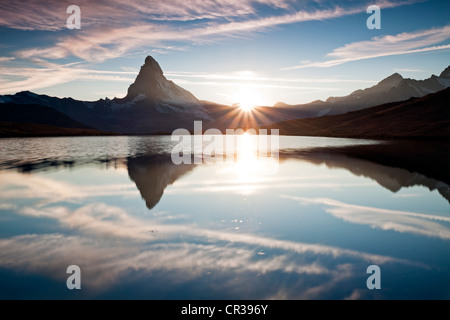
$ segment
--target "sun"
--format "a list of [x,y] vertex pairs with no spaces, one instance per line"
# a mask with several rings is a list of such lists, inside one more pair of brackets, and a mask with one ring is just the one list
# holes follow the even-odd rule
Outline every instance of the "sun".
[[256,91],[250,88],[247,88],[241,87],[235,94],[234,96],[235,100],[239,106],[243,111],[250,111],[255,107],[259,105],[262,105],[262,98],[260,94]]

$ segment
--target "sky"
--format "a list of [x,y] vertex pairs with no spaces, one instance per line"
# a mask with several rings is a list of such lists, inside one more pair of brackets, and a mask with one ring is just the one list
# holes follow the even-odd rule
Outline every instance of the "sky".
[[[273,105],[278,102],[293,104],[305,103],[334,96],[344,96],[355,90],[372,86],[396,71],[406,78],[425,79],[434,74],[439,75],[450,63],[450,0],[384,0],[380,1],[276,0],[94,0],[21,0],[0,0],[0,94],[11,94],[26,90],[47,95],[93,101],[102,98],[124,97],[130,84],[134,81],[147,55],[153,56],[159,63],[166,77],[194,94],[198,99],[227,104],[241,103],[246,99],[257,105]],[[69,29],[66,22],[73,12],[66,13],[70,4],[80,7],[80,29]],[[366,22],[373,15],[366,10],[372,4],[380,7],[380,29],[369,29]]]

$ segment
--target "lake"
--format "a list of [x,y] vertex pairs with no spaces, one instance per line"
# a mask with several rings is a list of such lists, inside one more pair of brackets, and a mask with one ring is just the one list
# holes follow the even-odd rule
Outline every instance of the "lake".
[[[0,139],[0,299],[450,299],[450,188],[445,175],[411,170],[409,161],[391,166],[375,157],[373,161],[349,154],[346,150],[362,148],[382,148],[392,143],[368,140],[303,137],[280,137],[280,150],[274,170],[268,170],[267,161],[273,169],[273,159],[256,156],[245,148],[231,161],[220,163],[174,165],[170,156],[175,144],[169,136],[97,137]],[[68,277],[67,268],[72,265],[80,266],[82,290],[69,290],[66,285]],[[382,289],[369,289],[367,268],[372,265],[379,266],[378,279]],[[433,169],[433,162],[423,167]]]

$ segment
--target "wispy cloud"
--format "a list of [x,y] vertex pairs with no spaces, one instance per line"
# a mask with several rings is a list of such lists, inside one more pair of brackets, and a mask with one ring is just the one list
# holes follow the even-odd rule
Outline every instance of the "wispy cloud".
[[[350,0],[341,2],[305,0],[300,1],[284,0],[207,0],[203,1],[191,0],[170,0],[164,1],[130,0],[125,3],[119,0],[78,1],[77,5],[81,7],[81,30],[66,30],[67,4],[56,0],[20,0],[0,3],[0,26],[8,28],[33,31],[38,30],[47,32],[41,44],[28,45],[24,42],[12,52],[4,53],[5,57],[0,57],[0,93],[11,93],[24,90],[36,90],[76,80],[88,81],[93,80],[133,82],[134,75],[116,72],[106,73],[90,69],[91,63],[99,63],[128,55],[165,54],[175,51],[185,51],[194,46],[225,41],[236,38],[250,38],[256,34],[269,31],[279,26],[310,21],[318,21],[329,20],[365,12],[367,2],[362,3]],[[317,79],[275,79],[258,75],[185,74],[181,75],[175,72],[173,76],[178,83],[185,84],[217,86],[223,82],[253,81],[259,89],[281,89],[314,92],[332,91],[337,89],[318,85],[314,88],[301,83],[323,83],[362,82],[357,80]],[[386,0],[377,2],[385,8],[411,4],[411,1]],[[72,59],[85,64],[68,66],[63,59]],[[201,78],[206,81],[191,82]],[[30,62],[37,65],[30,67]]]
[[168,77],[180,79],[187,78],[194,78],[218,81],[222,80],[227,81],[239,81],[260,82],[265,82],[300,83],[340,83],[344,82],[351,83],[373,83],[376,81],[368,80],[363,80],[343,79],[339,77],[317,78],[302,78],[294,77],[290,78],[286,77],[271,77],[252,71],[242,71],[230,73],[201,73],[185,72],[169,71],[164,73]]
[[[37,57],[49,59],[58,59],[70,56],[74,56],[89,61],[102,61],[121,56],[133,50],[144,47],[159,50],[168,50],[167,42],[203,42],[224,40],[222,36],[233,37],[246,37],[254,32],[258,32],[280,25],[311,21],[332,19],[364,12],[365,8],[364,4],[345,7],[331,5],[328,9],[294,10],[289,6],[289,1],[277,0],[215,1],[211,0],[203,2],[181,1],[156,2],[154,8],[137,0],[129,3],[126,7],[116,1],[106,2],[101,1],[95,4],[81,2],[84,28],[56,40],[54,45],[42,48],[32,48],[20,51],[18,55],[22,58],[30,58]],[[38,3],[34,4],[22,12],[14,5],[7,6],[6,12],[10,11],[19,12],[14,16],[18,19],[23,16],[27,26],[33,27],[33,22],[26,18],[31,14],[30,10]],[[281,14],[269,16],[258,15],[256,7],[262,4],[282,9]],[[6,14],[0,21],[0,25],[20,28],[20,24],[13,19],[9,21]],[[177,23],[171,23],[169,12],[174,20],[194,19],[192,23],[183,26],[183,33]],[[407,4],[405,2],[383,1],[384,6],[389,7]],[[48,24],[50,29],[56,28],[56,21]],[[164,17],[165,23],[159,22],[158,17]],[[53,1],[47,0],[49,8]],[[37,28],[42,25],[38,22],[35,22]],[[95,28],[89,28],[91,24],[96,24]],[[61,17],[58,17],[57,22],[61,24]],[[109,19],[104,18],[110,15]]]
[[395,68],[394,70],[397,72],[418,72],[416,73],[423,72],[427,72],[427,71],[419,69],[411,68]]
[[6,62],[11,61],[15,59],[14,57],[0,57],[0,62]]
[[[316,279],[320,276],[323,283],[329,283],[331,278],[334,286],[328,286],[329,291],[352,281],[357,281],[357,273],[354,269],[359,269],[365,262],[357,260],[351,268],[347,265],[347,272],[343,272],[343,262],[330,260],[327,255],[313,256],[310,251],[299,255],[289,251],[265,257],[258,256],[256,247],[247,246],[222,245],[218,243],[201,244],[193,242],[180,242],[171,238],[172,242],[160,243],[156,242],[146,246],[124,241],[108,241],[76,236],[66,236],[59,234],[42,234],[38,235],[24,235],[0,240],[0,265],[7,269],[13,266],[25,272],[38,274],[65,283],[64,270],[73,263],[83,264],[83,286],[89,296],[99,294],[130,279],[127,275],[133,274],[141,279],[150,279],[156,276],[168,281],[166,288],[172,289],[178,283],[187,283],[193,280],[200,282],[205,281],[203,288],[211,293],[218,289],[215,285],[220,282],[220,292],[247,291],[249,281],[259,275],[275,272],[280,276],[304,279],[302,291],[305,290],[305,279],[310,278]],[[267,287],[263,292],[255,293],[262,298],[268,298],[281,287]],[[286,289],[288,297],[296,297],[300,292],[291,284]],[[238,275],[241,280],[232,284],[226,283]],[[215,276],[215,282],[206,276],[212,272]],[[46,258],[42,259],[43,251]]]
[[[0,266],[6,269],[13,269],[36,274],[64,282],[67,276],[63,271],[68,265],[79,264],[83,270],[83,284],[87,294],[99,294],[113,286],[128,281],[130,273],[148,280],[155,276],[170,280],[169,286],[175,282],[184,284],[192,280],[205,282],[205,291],[219,282],[221,292],[237,290],[243,292],[244,288],[255,275],[263,275],[276,272],[278,277],[289,279],[289,285],[268,286],[266,290],[259,290],[256,296],[263,298],[283,297],[288,298],[321,298],[337,289],[350,297],[356,283],[360,283],[360,272],[370,264],[394,264],[416,268],[423,268],[428,266],[413,261],[328,245],[280,239],[258,233],[238,232],[218,228],[208,229],[194,223],[190,224],[163,223],[167,213],[148,216],[131,214],[123,208],[99,202],[64,206],[63,203],[80,197],[112,195],[122,197],[127,194],[111,186],[101,188],[99,193],[89,187],[57,182],[53,179],[38,177],[18,179],[18,173],[2,173],[2,191],[0,197],[16,200],[18,204],[7,208],[26,218],[51,220],[59,224],[61,228],[58,233],[26,234],[0,239]],[[227,281],[238,276],[242,280],[229,286],[223,280],[217,280],[218,275]],[[205,276],[212,272],[216,278],[213,282]],[[20,194],[16,190],[15,186],[22,186]],[[168,213],[177,216],[184,213]],[[300,282],[293,285],[292,280]]]
[[[96,185],[79,186],[69,183],[62,182],[35,175],[28,176],[19,174],[14,172],[4,171],[0,173],[2,183],[0,185],[0,198],[3,202],[9,199],[42,199],[35,203],[35,209],[44,206],[61,202],[78,203],[80,199],[92,197],[109,195],[129,197],[138,196],[139,192],[135,188],[134,184],[110,184],[101,188]],[[18,187],[28,191],[25,193],[19,193],[13,188],[9,189],[8,186]]]
[[[37,63],[35,67],[9,67],[0,65],[0,91],[5,94],[8,93],[14,93],[26,90],[34,90],[49,87],[58,84],[70,82],[77,80],[92,81],[96,81],[100,80],[107,81],[132,83],[137,72],[94,70],[77,65],[69,64],[61,64],[51,63],[41,60],[35,60]],[[7,77],[21,78],[21,80],[12,81]]]
[[[156,220],[148,220],[128,214],[126,210],[116,206],[108,205],[104,203],[93,203],[80,206],[77,210],[54,204],[65,202],[70,202],[74,203],[81,198],[96,196],[116,196],[123,197],[136,194],[136,190],[129,190],[131,185],[109,185],[101,188],[90,186],[78,186],[70,183],[58,182],[51,178],[35,177],[26,177],[22,181],[16,177],[25,177],[19,173],[2,172],[1,199],[31,199],[36,200],[32,206],[17,207],[17,214],[39,218],[49,218],[57,220],[62,226],[80,231],[85,234],[101,238],[106,235],[114,237],[125,238],[138,242],[154,240],[154,235],[149,234],[149,230],[156,229],[160,232],[169,235],[178,235],[182,233],[188,235],[242,244],[262,246],[270,248],[294,251],[301,254],[308,252],[336,256],[346,255],[360,258],[369,261],[385,262],[392,261],[406,261],[379,255],[363,253],[357,251],[317,244],[309,244],[283,240],[279,240],[256,235],[206,229],[193,225],[188,228],[184,225],[165,225]],[[19,193],[11,186],[21,186],[23,192]],[[192,192],[190,186],[187,194]]]
[[353,83],[364,83],[373,84],[377,81],[365,80],[343,79],[340,77],[315,78],[281,77],[270,77],[266,75],[251,71],[244,71],[228,73],[204,73],[182,72],[170,71],[165,73],[165,76],[170,79],[181,85],[209,86],[222,87],[220,88],[228,87],[262,89],[280,89],[307,92],[333,91],[339,89],[329,86],[330,84]]
[[[168,0],[164,1],[154,0],[130,0],[125,3],[119,0],[98,0],[94,2],[87,0],[78,0],[77,5],[81,8],[82,18],[82,26],[86,27],[103,25],[116,26],[128,26],[137,21],[148,22],[194,21],[206,25],[213,21],[221,20],[231,22],[220,26],[223,31],[233,29],[247,29],[257,27],[265,27],[273,25],[303,21],[332,18],[363,11],[367,7],[367,3],[362,3],[351,9],[342,8],[356,5],[354,1],[340,1],[341,7],[333,1],[321,1],[321,8],[328,7],[333,9],[319,10],[315,11],[297,10],[296,8],[314,7],[320,1],[308,0],[299,1],[285,0],[242,0],[238,1],[230,0]],[[3,14],[0,18],[0,25],[5,27],[26,30],[42,30],[51,31],[62,30],[66,28],[66,20],[69,15],[66,11],[68,4],[57,0],[20,0],[0,3],[0,9]],[[276,16],[268,16],[262,19],[252,19],[256,16],[263,15],[261,7],[276,9],[287,14]],[[412,3],[408,1],[384,0],[376,2],[386,8],[393,7]],[[205,29],[214,34],[218,25],[214,25]],[[249,22],[237,20],[252,18]]]
[[[117,71],[94,70],[82,63],[59,64],[35,57],[42,56],[57,58],[61,58],[68,54],[65,49],[58,47],[57,48],[37,49],[24,50],[19,53],[22,58],[30,59],[35,66],[24,67],[0,65],[0,91],[5,94],[28,90],[33,90],[45,88],[58,84],[71,82],[76,80],[89,81],[106,81],[132,83],[139,70],[135,68]],[[332,77],[316,79],[295,77],[291,78],[273,77],[249,71],[229,73],[197,73],[170,71],[165,73],[166,77],[181,85],[186,84],[213,86],[231,86],[240,87],[251,83],[254,88],[278,88],[294,90],[310,90],[319,91],[332,90],[334,88],[305,85],[310,84],[353,83],[372,83],[376,81],[343,79],[339,77]],[[87,47],[86,58],[90,59],[90,55],[94,52],[91,48]],[[84,56],[82,45],[76,47],[78,54]],[[1,61],[7,62],[15,59],[4,57]],[[9,77],[22,78],[22,80],[10,81]],[[98,52],[98,56],[108,56]]]
[[444,216],[405,211],[364,206],[346,203],[332,199],[326,198],[306,198],[302,197],[282,196],[284,197],[298,201],[302,204],[320,204],[329,207],[325,210],[336,217],[349,222],[358,224],[369,225],[373,228],[378,228],[384,230],[391,230],[403,233],[411,233],[431,237],[437,237],[443,239],[450,239],[450,228],[446,227],[450,221],[450,217]]
[[[53,269],[63,269],[77,260],[89,262],[84,282],[88,287],[103,290],[112,279],[116,279],[131,266],[142,270],[149,274],[155,271],[170,272],[171,280],[181,271],[183,281],[204,275],[207,271],[241,273],[249,271],[263,274],[276,271],[291,275],[324,276],[341,278],[343,265],[350,261],[355,265],[396,263],[419,267],[424,266],[412,261],[325,245],[289,241],[249,234],[205,229],[192,224],[187,229],[185,225],[161,224],[156,221],[132,216],[121,208],[100,203],[83,206],[75,210],[62,207],[51,207],[38,209],[27,207],[18,210],[20,214],[38,219],[52,219],[60,223],[62,227],[70,229],[80,235],[65,236],[60,234],[24,235],[0,240],[0,265],[7,267],[10,262],[29,271],[51,275],[56,273]],[[35,254],[45,251],[47,259],[42,260]],[[353,272],[344,274],[346,279],[354,277]],[[272,252],[267,256],[257,255],[262,251]],[[107,277],[102,276],[106,264],[108,268]],[[181,233],[183,242],[179,241]],[[163,238],[166,243],[160,243]],[[110,243],[104,239],[111,239]]]
[[325,56],[333,59],[315,62],[306,62],[296,66],[284,68],[286,70],[316,67],[331,67],[343,64],[349,62],[387,56],[400,55],[441,50],[450,50],[450,44],[444,44],[442,43],[450,39],[450,25],[443,27],[417,31],[401,33],[396,35],[388,35],[380,37],[375,37],[370,40],[351,43],[335,49]]
[[[82,20],[82,28],[101,25],[128,25],[136,21],[183,21],[224,18],[228,19],[256,14],[256,7],[260,5],[269,6],[273,8],[288,9],[290,0],[242,0],[238,1],[228,0],[168,0],[164,1],[154,0],[130,0],[125,2],[118,0],[99,0],[95,1],[85,0],[80,0],[75,3],[81,8]],[[51,31],[62,30],[66,28],[66,20],[69,15],[65,12],[69,4],[56,0],[20,0],[0,3],[0,10],[2,14],[0,18],[0,25],[12,28],[26,30],[42,30]]]

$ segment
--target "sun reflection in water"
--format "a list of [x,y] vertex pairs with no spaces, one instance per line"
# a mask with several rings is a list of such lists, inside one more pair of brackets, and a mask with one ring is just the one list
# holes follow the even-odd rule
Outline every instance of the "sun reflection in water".
[[267,149],[267,139],[271,138],[266,135],[255,135],[247,132],[244,134],[236,137],[238,141],[236,151],[237,155],[232,167],[232,171],[236,178],[236,183],[240,192],[247,195],[254,192],[259,189],[262,182],[267,183],[267,179],[276,172],[278,165],[278,149],[276,152]]

